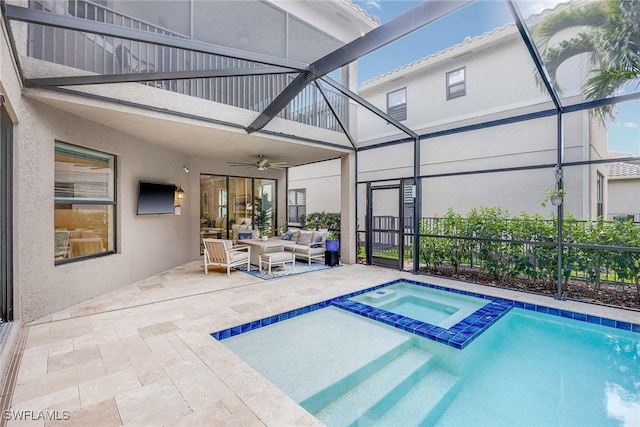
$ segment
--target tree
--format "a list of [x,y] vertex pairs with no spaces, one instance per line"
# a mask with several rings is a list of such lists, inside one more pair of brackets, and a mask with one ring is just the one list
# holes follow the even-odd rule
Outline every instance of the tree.
[[[555,89],[562,92],[558,86],[556,76],[559,67],[567,60],[581,54],[588,54],[591,70],[582,88],[586,101],[602,99],[614,95],[634,80],[640,78],[640,0],[605,0],[586,3],[579,7],[571,7],[550,15],[535,28],[534,37],[539,48],[544,63]],[[550,47],[549,42],[554,35],[569,28],[576,28],[579,32],[570,39],[564,40]],[[612,106],[603,106],[594,110],[603,119],[615,119],[616,114]]]

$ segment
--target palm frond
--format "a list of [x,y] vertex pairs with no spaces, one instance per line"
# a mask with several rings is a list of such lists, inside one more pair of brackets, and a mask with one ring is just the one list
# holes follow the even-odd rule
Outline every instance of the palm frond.
[[565,29],[576,27],[591,27],[595,28],[599,27],[605,23],[607,19],[606,9],[604,4],[596,2],[580,8],[571,8],[554,13],[550,15],[541,23],[536,28],[533,34],[533,38],[539,50],[546,51],[549,40],[556,34]]
[[[583,97],[587,100],[596,100],[611,97],[631,82],[640,82],[640,0],[598,0],[577,8],[568,8],[549,15],[538,26],[534,32],[534,38],[541,51],[541,57],[554,87],[559,90],[556,77],[558,68],[571,57],[588,54],[588,62],[589,74],[582,88]],[[604,121],[615,118],[615,106],[606,106],[590,110],[592,114],[598,116]],[[561,31],[574,27],[573,37],[549,47],[550,40]]]
[[[616,70],[610,69],[602,69],[594,70],[591,75],[586,81],[582,90],[586,100],[595,100],[604,99],[616,95],[619,90],[635,79],[640,78],[640,73],[634,73],[627,70]],[[593,115],[599,117],[604,123],[607,121],[615,122],[616,118],[616,109],[609,105],[595,108],[590,111]]]
[[592,33],[580,33],[574,38],[560,42],[557,46],[547,50],[542,57],[544,65],[554,85],[555,89],[561,93],[562,89],[557,86],[556,75],[557,71],[561,64],[573,57],[585,53],[593,54],[594,49]]

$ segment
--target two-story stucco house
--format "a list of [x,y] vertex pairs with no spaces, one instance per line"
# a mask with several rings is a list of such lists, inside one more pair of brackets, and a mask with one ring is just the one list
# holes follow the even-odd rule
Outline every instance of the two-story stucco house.
[[[553,103],[537,76],[536,68],[515,24],[508,24],[477,36],[465,38],[462,42],[364,82],[359,87],[358,94],[414,131],[420,136],[419,163],[421,186],[422,217],[441,215],[450,208],[462,214],[481,206],[503,208],[515,215],[523,211],[548,215],[556,210],[549,202],[543,207],[548,191],[553,190],[556,182],[554,166],[560,161],[574,166],[564,168],[562,178],[566,194],[564,209],[576,217],[590,219],[607,214],[605,202],[607,165],[594,163],[607,157],[607,131],[602,121],[587,110],[565,113],[560,121],[554,113],[519,121],[532,112],[553,109]],[[358,211],[360,230],[364,232],[365,214],[365,186],[403,181],[413,183],[413,156],[415,151],[412,139],[384,121],[365,112],[358,116],[358,180],[360,184]],[[338,181],[339,162],[323,166],[309,165],[291,170],[289,176],[290,189],[306,193],[306,211],[339,210],[338,197],[332,205],[325,190]],[[565,105],[579,104],[585,100],[580,90],[589,64],[584,56],[567,61],[558,71],[558,84],[562,90],[562,100]],[[397,194],[389,193],[390,200],[379,203],[379,215],[398,215]],[[532,29],[553,10],[549,10],[526,19]],[[564,134],[560,149],[558,134]]]
[[[348,158],[354,150],[340,131],[336,117],[345,119],[348,112],[347,97],[335,91],[308,86],[267,125],[248,134],[245,129],[309,63],[352,41],[379,25],[379,21],[348,0],[326,2],[266,1],[247,2],[74,0],[64,1],[3,1],[2,31],[0,35],[2,114],[2,272],[3,318],[26,322],[201,257],[202,237],[231,237],[238,225],[250,228],[256,200],[269,199],[268,229],[271,234],[286,218],[286,170],[275,166],[294,166],[320,160]],[[355,66],[347,64],[339,68],[335,77],[353,89],[349,76]]]

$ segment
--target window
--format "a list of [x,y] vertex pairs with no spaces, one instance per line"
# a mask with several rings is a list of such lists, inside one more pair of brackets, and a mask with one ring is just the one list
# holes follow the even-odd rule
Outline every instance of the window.
[[448,72],[446,75],[447,85],[447,100],[448,100],[464,96],[466,95],[466,85],[465,68],[461,68],[456,70]]
[[306,189],[296,189],[294,190],[289,190],[288,199],[288,223],[301,223],[300,215],[306,214]]
[[[218,217],[226,218],[227,214],[227,193],[226,188],[224,189],[219,189],[218,192]],[[204,196],[208,195],[205,192]]]
[[406,93],[406,88],[403,88],[387,94],[387,113],[393,118],[399,121],[406,120],[407,116]]
[[597,204],[596,208],[597,212],[596,213],[598,218],[603,218],[604,210],[603,212],[604,200],[604,177],[599,171],[597,174],[597,184],[596,182],[597,190]]
[[65,143],[55,142],[54,233],[55,250],[54,258],[57,263],[70,259],[100,255],[115,252],[115,244],[115,156]]

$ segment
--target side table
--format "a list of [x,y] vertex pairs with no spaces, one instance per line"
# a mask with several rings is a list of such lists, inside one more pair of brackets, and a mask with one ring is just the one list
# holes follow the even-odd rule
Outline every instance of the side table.
[[325,251],[325,265],[333,267],[339,264],[339,252],[337,251]]

